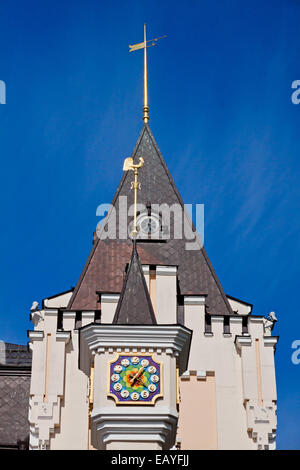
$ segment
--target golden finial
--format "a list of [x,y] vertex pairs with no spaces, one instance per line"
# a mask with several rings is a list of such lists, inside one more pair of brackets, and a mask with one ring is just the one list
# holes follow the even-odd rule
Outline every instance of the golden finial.
[[131,182],[131,189],[134,189],[134,220],[133,229],[130,235],[134,238],[136,237],[138,233],[137,226],[137,190],[141,188],[141,184],[138,180],[138,169],[142,167],[144,163],[144,161],[143,157],[138,158],[140,162],[139,164],[135,164],[133,163],[133,159],[130,157],[125,159],[123,166],[123,171],[133,170],[134,172],[134,181]]
[[135,51],[139,49],[144,49],[144,94],[143,115],[143,119],[145,123],[148,123],[149,119],[148,93],[147,70],[147,48],[153,46],[157,45],[158,38],[159,39],[167,37],[165,36],[167,35],[150,40],[146,41],[146,24],[144,24],[144,42],[133,45],[129,45],[129,52],[131,52]]

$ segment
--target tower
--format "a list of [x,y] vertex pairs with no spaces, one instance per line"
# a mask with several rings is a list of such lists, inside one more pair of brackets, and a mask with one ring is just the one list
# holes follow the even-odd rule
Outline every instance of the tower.
[[187,367],[191,336],[191,331],[181,325],[173,324],[157,324],[145,279],[139,259],[134,238],[131,258],[127,274],[112,323],[87,325],[80,330],[80,368],[88,375],[93,366],[93,407],[91,413],[91,441],[94,447],[100,449],[136,449],[167,450],[174,444],[177,430],[179,396],[178,383],[178,375],[183,373]]
[[[41,309],[33,314],[34,330],[28,333],[33,354],[30,404],[31,448],[68,449],[116,449],[120,448],[167,449],[176,444],[183,449],[254,449],[274,448],[276,427],[276,392],[274,354],[277,338],[271,335],[274,319],[251,315],[252,305],[226,295],[197,233],[185,210],[184,204],[150,129],[147,85],[147,48],[146,31],[143,42],[130,48],[144,50],[144,86],[143,127],[130,159],[124,166],[124,173],[116,192],[108,215],[95,234],[93,247],[74,290],[44,299]],[[139,168],[138,176],[132,181],[133,168]]]

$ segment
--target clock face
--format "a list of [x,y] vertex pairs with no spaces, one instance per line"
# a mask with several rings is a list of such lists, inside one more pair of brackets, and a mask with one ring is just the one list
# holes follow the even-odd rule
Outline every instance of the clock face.
[[133,355],[126,354],[119,355],[117,359],[109,363],[109,388],[108,395],[113,397],[117,404],[153,404],[158,397],[162,395],[161,372],[162,366],[160,362],[155,361],[151,355]]
[[157,220],[155,218],[151,217],[145,217],[140,223],[141,230],[145,233],[153,233],[157,232],[159,228],[159,224]]
[[159,234],[160,226],[160,222],[158,217],[154,215],[142,215],[138,217],[137,222],[138,227],[141,235],[146,235],[150,236],[153,235],[157,235]]

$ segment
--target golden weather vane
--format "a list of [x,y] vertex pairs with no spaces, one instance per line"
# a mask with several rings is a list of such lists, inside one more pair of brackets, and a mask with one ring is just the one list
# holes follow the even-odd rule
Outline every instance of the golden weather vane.
[[127,171],[130,170],[134,171],[134,181],[131,182],[131,189],[134,189],[134,220],[133,229],[131,233],[131,235],[134,239],[136,237],[138,233],[137,226],[137,190],[141,188],[141,184],[138,180],[138,169],[142,167],[144,163],[144,161],[143,156],[139,158],[140,163],[136,164],[133,163],[133,159],[130,157],[125,159],[123,166],[123,171]]
[[162,38],[166,38],[166,35],[150,40],[146,41],[146,24],[144,24],[144,42],[133,45],[129,45],[129,52],[132,52],[140,49],[144,49],[144,96],[143,115],[143,119],[145,123],[148,123],[149,119],[148,93],[147,72],[147,48],[153,46],[157,45],[157,41]]

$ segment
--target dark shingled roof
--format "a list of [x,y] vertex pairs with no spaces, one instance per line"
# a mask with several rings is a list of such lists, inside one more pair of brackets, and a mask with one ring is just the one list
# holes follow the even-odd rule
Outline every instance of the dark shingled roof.
[[30,374],[31,376],[31,353],[26,346],[1,342],[0,343],[0,448],[22,448],[28,448],[29,432],[28,412],[29,408]]
[[[138,244],[138,253],[142,264],[163,265],[178,265],[178,294],[185,295],[206,295],[206,309],[207,313],[224,315],[233,314],[231,307],[206,253],[205,249],[199,245],[199,250],[186,250],[187,239],[176,239],[171,235],[170,239],[165,242],[147,242]],[[68,309],[99,309],[99,302],[97,293],[121,292],[123,283],[125,268],[130,259],[131,251],[131,239],[101,240],[97,238],[68,305]],[[143,167],[139,170],[139,179],[142,189],[139,193],[139,202],[146,206],[149,200],[151,204],[180,204],[183,208],[183,202],[151,132],[149,126],[145,123],[132,154],[135,163],[139,162],[139,157],[143,156],[145,162]],[[116,219],[119,220],[119,196],[127,196],[128,208],[133,202],[133,191],[129,189],[132,178],[132,172],[128,171],[124,173],[112,203],[116,210]]]
[[142,268],[136,248],[136,243],[134,239],[131,260],[124,283],[113,321],[114,324],[156,324],[155,316],[145,279]]
[[27,366],[31,367],[32,358],[32,354],[26,345],[21,345],[9,343],[4,342],[0,341],[0,366],[17,366],[21,367],[23,366]]

